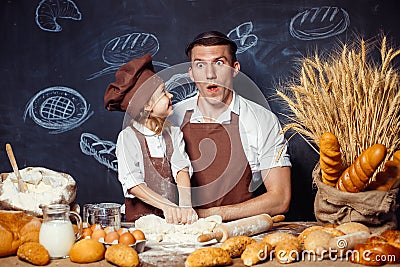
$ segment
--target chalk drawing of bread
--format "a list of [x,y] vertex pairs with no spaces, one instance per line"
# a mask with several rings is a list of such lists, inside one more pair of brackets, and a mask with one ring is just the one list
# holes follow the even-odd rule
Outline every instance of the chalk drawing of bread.
[[90,133],[82,133],[80,141],[80,146],[81,150],[85,155],[92,156],[100,163],[110,169],[117,171],[118,169],[117,163],[117,159],[115,153],[115,147],[116,149],[115,143],[107,140],[102,140],[95,135]]
[[56,32],[60,32],[62,29],[61,25],[57,23],[57,19],[60,18],[64,19],[81,20],[82,16],[78,8],[74,2],[70,0],[42,0],[39,4],[36,10],[35,20],[37,24],[41,29],[45,31]]
[[350,21],[348,13],[342,8],[334,7],[322,6],[324,7],[317,7],[309,9],[297,14],[291,19],[289,29],[291,35],[295,38],[302,40],[311,40],[328,38],[339,34],[345,31],[350,25]]
[[71,130],[83,124],[87,119],[93,115],[93,111],[89,112],[90,106],[80,93],[71,88],[60,86],[55,86],[44,89],[31,98],[26,107],[23,118],[25,122],[27,116],[29,116],[35,123],[44,128],[52,130],[49,134],[57,134]]

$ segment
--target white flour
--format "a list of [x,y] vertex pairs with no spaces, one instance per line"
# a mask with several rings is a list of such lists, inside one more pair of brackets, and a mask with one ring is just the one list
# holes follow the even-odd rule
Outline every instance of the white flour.
[[0,185],[0,204],[13,208],[27,211],[32,213],[35,215],[42,215],[42,211],[39,205],[48,205],[54,203],[59,203],[63,202],[69,204],[75,197],[76,192],[75,181],[68,175],[39,167],[29,167],[19,171],[20,172],[22,179],[27,187],[27,191],[23,193],[18,191],[17,179],[14,173],[9,173],[4,181]]

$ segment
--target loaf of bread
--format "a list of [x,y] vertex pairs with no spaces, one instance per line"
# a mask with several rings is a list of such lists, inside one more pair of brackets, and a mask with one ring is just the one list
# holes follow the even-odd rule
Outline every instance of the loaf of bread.
[[245,250],[246,246],[252,243],[256,242],[253,238],[246,236],[235,236],[229,238],[222,243],[221,248],[227,251],[232,258],[236,257],[240,257],[244,250]]
[[219,247],[205,247],[197,249],[188,256],[185,262],[185,267],[198,267],[217,266],[221,266],[228,265],[232,264],[232,259],[227,251]]
[[21,244],[23,244],[26,242],[39,242],[39,234],[42,222],[42,220],[36,217],[33,217],[31,221],[25,224],[19,231],[20,235]]
[[72,247],[70,251],[70,255],[69,256],[71,261],[77,263],[89,263],[99,261],[103,259],[104,257],[105,252],[105,248],[103,244],[95,240],[91,239],[82,239],[75,243]]
[[270,244],[260,241],[259,241],[247,245],[245,249],[241,255],[241,261],[242,259],[244,265],[247,266],[251,266],[256,264],[269,258],[270,257],[270,253],[272,253],[272,247]]
[[338,180],[336,184],[336,188],[342,191],[349,192],[359,192],[364,190],[370,181],[370,179],[373,175],[386,156],[387,150],[385,146],[381,144],[375,144],[362,152],[346,170],[342,174]]
[[106,249],[105,255],[105,259],[109,262],[117,266],[124,267],[135,267],[139,266],[139,262],[140,263],[138,254],[135,250],[135,249],[125,244],[114,244],[110,246]]
[[28,215],[22,211],[18,211],[0,210],[0,257],[12,255],[15,255],[19,246],[25,242],[33,241],[37,243],[39,236],[39,232],[41,225],[41,220],[33,216]]
[[341,175],[343,171],[343,169],[340,149],[340,145],[336,136],[330,132],[326,132],[321,135],[319,147],[320,147],[320,163],[322,178],[322,182],[326,184],[334,187],[337,181]]
[[27,242],[21,245],[20,245],[17,251],[17,255],[19,259],[26,261],[35,265],[44,266],[42,265],[47,265],[50,261],[50,256],[48,252],[44,246],[37,242]]

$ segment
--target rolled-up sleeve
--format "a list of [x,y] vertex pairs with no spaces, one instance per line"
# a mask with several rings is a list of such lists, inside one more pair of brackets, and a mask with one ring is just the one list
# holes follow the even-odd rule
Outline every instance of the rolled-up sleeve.
[[174,151],[173,152],[171,160],[171,168],[173,176],[176,180],[176,176],[179,171],[185,168],[188,168],[189,174],[191,178],[193,171],[190,161],[189,157],[186,152],[185,147],[185,143],[183,138],[183,134],[179,127],[177,127],[171,126],[171,132]]
[[284,136],[281,132],[281,127],[279,121],[276,116],[269,116],[268,120],[269,127],[264,127],[260,129],[259,136],[258,152],[260,165],[260,170],[273,168],[276,167],[291,166],[290,160],[289,156],[287,152],[287,144],[286,140]]
[[144,172],[142,151],[138,140],[135,134],[131,128],[127,128],[120,132],[118,136],[116,147],[116,154],[118,162],[118,179],[122,186],[124,196],[130,198],[136,197],[127,191],[138,184],[144,184]]

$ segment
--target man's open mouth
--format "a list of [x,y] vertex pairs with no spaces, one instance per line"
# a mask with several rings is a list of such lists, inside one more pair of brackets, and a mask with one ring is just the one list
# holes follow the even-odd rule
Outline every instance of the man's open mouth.
[[219,87],[217,85],[213,84],[207,86],[207,90],[213,92],[217,91]]

